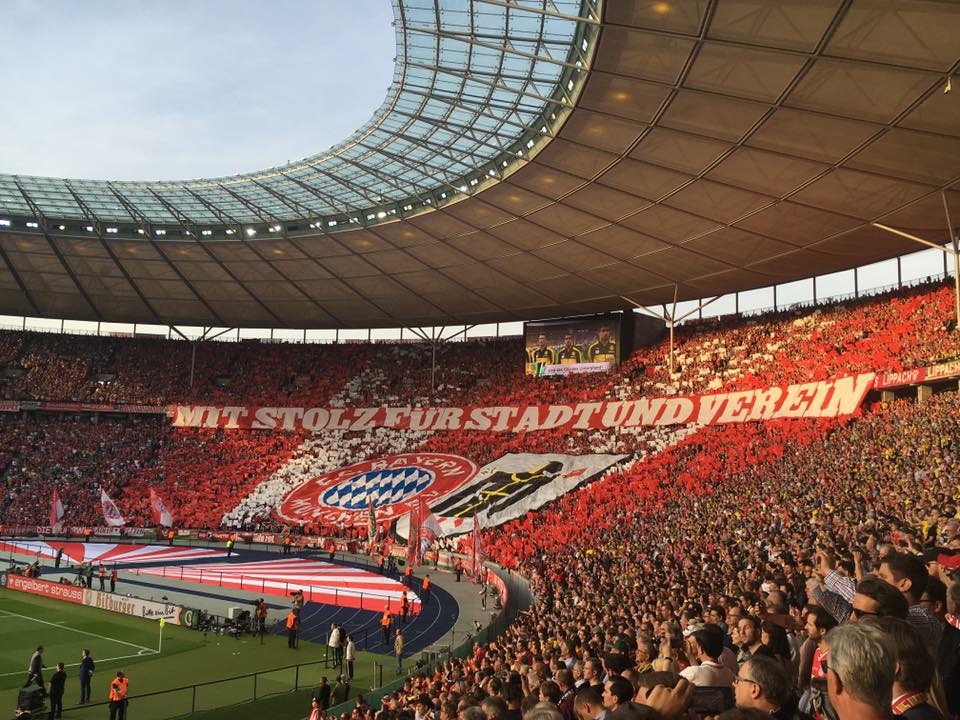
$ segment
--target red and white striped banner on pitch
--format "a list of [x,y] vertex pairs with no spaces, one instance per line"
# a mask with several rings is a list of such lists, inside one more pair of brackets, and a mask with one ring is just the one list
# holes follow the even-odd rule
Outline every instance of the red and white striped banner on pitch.
[[224,551],[205,548],[194,548],[179,546],[167,546],[115,543],[98,543],[47,541],[26,541],[6,540],[0,542],[0,553],[16,553],[49,559],[54,559],[58,551],[62,549],[65,559],[65,564],[90,562],[99,563],[149,563],[207,559],[217,559],[225,556]]
[[381,612],[386,608],[398,613],[403,592],[407,590],[413,612],[419,612],[419,598],[398,581],[363,569],[301,558],[238,563],[219,563],[171,567],[152,567],[139,570],[141,574],[157,576],[275,596],[288,596],[297,590],[302,590],[307,601]]

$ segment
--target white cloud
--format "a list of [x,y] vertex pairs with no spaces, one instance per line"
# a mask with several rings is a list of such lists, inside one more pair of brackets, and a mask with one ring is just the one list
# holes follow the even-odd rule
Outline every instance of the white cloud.
[[0,172],[105,179],[185,179],[258,170],[314,154],[347,137],[379,108],[392,78],[395,41],[389,0],[354,0],[350,3],[291,0],[275,3],[234,0],[159,3],[125,0],[56,1],[37,3],[18,0],[4,4],[4,42],[0,46],[5,112],[0,113]]

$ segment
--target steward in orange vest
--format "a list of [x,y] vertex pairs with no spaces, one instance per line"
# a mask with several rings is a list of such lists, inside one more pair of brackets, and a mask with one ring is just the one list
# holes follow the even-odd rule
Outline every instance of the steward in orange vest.
[[390,632],[392,624],[392,616],[390,610],[386,609],[381,619],[381,627],[383,632],[384,644],[389,646],[390,636]]
[[118,671],[110,686],[109,698],[110,714],[110,720],[125,720],[126,714],[128,687],[128,680],[123,671]]
[[288,648],[295,649],[297,646],[297,640],[299,620],[297,613],[292,609],[288,614],[286,620],[286,626],[288,634]]

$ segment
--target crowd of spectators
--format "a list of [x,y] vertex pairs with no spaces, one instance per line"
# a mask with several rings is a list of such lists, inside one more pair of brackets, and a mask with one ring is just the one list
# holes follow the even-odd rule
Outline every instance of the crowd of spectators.
[[[450,661],[385,698],[380,720],[540,718],[592,720],[601,716],[624,719],[720,716],[731,720],[860,717],[953,718],[960,710],[960,563],[960,522],[957,517],[960,464],[960,396],[949,392],[922,403],[904,400],[878,406],[855,421],[792,420],[708,428],[521,519],[484,533],[484,546],[492,558],[530,578],[540,601],[493,643],[476,646],[470,658]],[[374,714],[361,708],[354,717]]]
[[[205,404],[283,404],[341,406],[455,404],[462,406],[565,402],[760,386],[871,369],[883,372],[931,362],[951,354],[952,334],[945,326],[952,308],[949,287],[933,285],[821,308],[808,308],[750,319],[736,317],[691,324],[677,331],[674,374],[668,372],[666,343],[637,351],[620,372],[607,377],[578,376],[548,381],[523,375],[522,346],[516,339],[439,344],[435,371],[429,345],[415,343],[327,345],[204,342],[195,344],[158,338],[108,338],[0,331],[0,359],[8,370],[1,392],[8,398],[145,403],[198,402]],[[84,491],[89,495],[101,484],[117,493],[118,504],[136,520],[148,518],[144,496],[153,485],[185,524],[251,526],[267,521],[279,498],[302,479],[347,463],[414,449],[462,454],[482,465],[510,452],[654,454],[696,428],[659,433],[644,429],[609,431],[543,431],[531,433],[451,432],[274,434],[157,428],[166,421],[139,419],[136,432],[110,441],[120,457],[136,458],[126,479],[114,471],[106,483],[92,477]],[[45,443],[20,451],[21,434],[14,432],[0,449],[0,463],[26,464],[40,486],[55,479],[42,465],[44,446],[69,447],[78,419],[68,420],[60,430],[54,417],[43,421]],[[5,424],[12,429],[38,421],[17,421]],[[22,483],[23,472],[12,472],[11,481]],[[68,513],[92,514],[70,507]],[[124,421],[106,421],[105,428]]]
[[941,283],[899,290],[882,296],[778,312],[752,318],[737,316],[684,323],[675,333],[674,366],[670,373],[669,340],[638,350],[610,376],[571,376],[547,380],[524,376],[522,340],[515,338],[438,343],[435,368],[429,343],[355,343],[340,345],[253,342],[191,342],[152,337],[97,337],[0,330],[0,396],[5,399],[165,405],[176,404],[324,406],[339,403],[356,406],[450,404],[467,405],[544,403],[698,392],[715,389],[741,389],[869,371],[898,371],[956,355],[955,333],[948,331],[954,309],[951,288]]
[[[439,433],[386,431],[303,433],[170,428],[164,419],[22,413],[0,418],[0,459],[5,465],[1,517],[4,524],[44,523],[50,488],[58,487],[71,524],[98,524],[97,488],[104,487],[133,524],[151,522],[146,497],[154,487],[184,526],[248,525],[265,521],[279,497],[307,476],[380,455],[419,449],[461,453],[481,464],[509,452],[617,452],[633,456],[600,480],[483,535],[489,557],[529,578],[540,600],[503,637],[386,698],[386,719],[515,720],[520,714],[541,720],[597,720],[605,707],[611,720],[678,717],[692,705],[699,715],[716,715],[736,704],[731,720],[751,720],[756,712],[788,720],[804,709],[820,720],[853,719],[858,701],[887,717],[894,691],[915,699],[904,715],[923,705],[923,719],[957,715],[960,592],[955,570],[960,553],[960,397],[947,392],[922,403],[904,400],[877,405],[851,417],[619,432]],[[611,378],[577,377],[555,383],[523,377],[519,342],[495,341],[444,345],[435,375],[426,348],[411,345],[289,346],[201,343],[196,347],[154,339],[99,339],[0,333],[0,352],[8,368],[6,397],[152,403],[200,400],[209,403],[355,405],[441,403],[464,405],[563,401],[762,386],[869,370],[892,371],[955,355],[948,291],[934,286],[815,311],[699,325],[678,333],[675,372],[669,375],[664,345],[639,352]],[[855,681],[850,646],[873,647],[890,667],[869,666],[881,691],[868,695]]]
[[166,431],[164,419],[151,417],[113,418],[108,416],[70,415],[59,416],[30,413],[0,414],[0,450],[4,463],[0,521],[7,525],[47,525],[49,517],[50,499],[55,487],[67,512],[63,522],[68,525],[101,525],[103,521],[99,501],[99,488],[112,497],[118,497],[132,478],[156,465],[163,435]]
[[622,370],[622,377],[612,393],[616,396],[686,394],[718,389],[739,390],[874,371],[897,372],[957,356],[953,286],[938,283],[926,284],[877,297],[863,298],[816,308],[807,307],[749,318],[736,316],[686,323],[675,332],[673,374],[670,370],[665,344],[637,351]]
[[150,526],[153,522],[148,500],[150,488],[154,488],[182,527],[215,528],[220,526],[225,510],[236,506],[263,480],[285,465],[304,438],[299,434],[264,431],[234,432],[220,429],[192,428],[188,429],[166,429],[159,440],[157,452],[158,461],[131,476],[118,503],[122,509],[130,508],[128,522],[141,526]]

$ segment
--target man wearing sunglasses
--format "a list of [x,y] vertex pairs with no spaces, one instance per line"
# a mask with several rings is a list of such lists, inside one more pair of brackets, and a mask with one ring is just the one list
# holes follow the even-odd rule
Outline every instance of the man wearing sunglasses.
[[870,576],[865,576],[857,585],[852,601],[852,607],[849,617],[849,622],[856,622],[861,619],[869,617],[894,617],[900,619],[907,619],[908,605],[902,593],[894,587],[878,577]]

